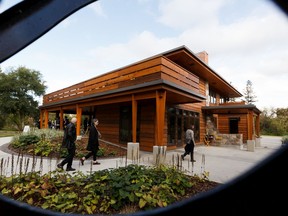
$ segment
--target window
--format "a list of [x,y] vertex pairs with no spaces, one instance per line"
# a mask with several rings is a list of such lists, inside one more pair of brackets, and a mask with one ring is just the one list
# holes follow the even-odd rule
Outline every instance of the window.
[[[120,143],[124,143],[131,142],[132,140],[132,107],[130,106],[123,106],[121,107],[120,108],[120,115],[119,134],[119,141]],[[137,129],[136,140],[139,141],[140,139],[140,131],[141,113],[141,105],[139,105],[137,109]]]
[[217,100],[216,102],[216,93],[214,91],[210,90],[209,91],[209,102],[212,103],[216,104]]
[[123,106],[121,107],[120,108],[120,116],[119,133],[119,139],[120,143],[124,143],[129,142],[132,140],[132,115],[131,106]]
[[168,119],[168,144],[166,145],[173,145],[180,146],[184,144],[184,140],[185,132],[189,126],[190,128],[192,124],[194,125],[194,129],[195,141],[200,141],[200,124],[199,113],[194,112],[192,111],[184,110],[172,107],[167,108]]

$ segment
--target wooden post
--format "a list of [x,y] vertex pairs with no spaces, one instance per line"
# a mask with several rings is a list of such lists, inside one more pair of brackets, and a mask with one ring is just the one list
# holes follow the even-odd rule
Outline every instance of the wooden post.
[[137,101],[135,98],[134,93],[132,96],[132,139],[133,143],[136,143],[137,139],[136,141],[137,137],[137,104],[138,106]]
[[77,120],[76,125],[76,134],[77,136],[81,135],[81,130],[82,114],[82,109],[77,103],[76,108],[76,116]]
[[42,126],[43,118],[43,112],[44,111],[40,110],[40,115],[39,124],[39,128],[42,129],[43,125]]
[[248,109],[247,120],[247,129],[248,135],[247,140],[253,140],[253,112],[249,110]]
[[45,117],[44,122],[44,128],[48,128],[48,121],[49,117],[49,113],[45,108],[44,114],[45,112],[44,116],[45,114],[44,119]]
[[60,111],[60,115],[59,113],[60,117],[60,128],[62,131],[64,127],[63,124],[63,110],[61,106]]
[[157,90],[156,93],[156,145],[161,146],[165,145],[164,144],[163,140],[164,134],[164,128],[165,114],[166,96],[166,91],[162,90]]

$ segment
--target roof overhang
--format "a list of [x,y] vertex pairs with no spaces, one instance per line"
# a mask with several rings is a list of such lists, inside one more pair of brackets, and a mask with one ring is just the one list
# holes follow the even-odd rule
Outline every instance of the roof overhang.
[[190,71],[194,74],[204,79],[205,80],[209,81],[209,87],[213,90],[220,93],[222,97],[233,98],[242,97],[243,95],[228,82],[224,79],[212,69],[204,62],[200,59],[191,51],[185,46],[181,46],[181,47],[176,48],[163,53],[161,54],[163,55],[180,66]]
[[238,113],[240,109],[241,110],[252,110],[254,113],[259,114],[262,112],[253,104],[245,104],[243,105],[230,105],[210,106],[206,106],[202,107],[202,111],[205,113],[213,114],[228,113],[232,113],[237,110]]

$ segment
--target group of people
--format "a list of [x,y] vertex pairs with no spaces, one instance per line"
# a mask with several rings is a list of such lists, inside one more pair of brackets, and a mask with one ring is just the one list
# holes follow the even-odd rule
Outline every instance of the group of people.
[[[57,116],[55,120],[53,120],[49,119],[48,122],[48,128],[50,129],[54,129],[59,130],[60,128],[60,118],[58,117]],[[67,116],[65,116],[63,122],[64,128],[69,124],[69,120]],[[37,126],[40,130],[40,118],[37,125]]]
[[[75,171],[75,168],[72,167],[73,159],[75,155],[76,151],[76,144],[75,144],[77,137],[76,130],[76,126],[77,118],[73,117],[70,122],[65,128],[62,146],[67,148],[68,153],[66,157],[56,166],[61,169],[67,164],[66,171]],[[92,156],[93,158],[93,165],[97,165],[101,164],[97,160],[97,153],[99,149],[99,138],[101,138],[101,134],[98,129],[99,121],[98,119],[94,118],[90,127],[88,141],[86,149],[89,151],[85,156],[80,159],[81,164],[84,165],[84,161]],[[192,125],[191,128],[188,128],[185,133],[185,142],[186,142],[184,154],[181,155],[182,160],[184,160],[185,156],[190,154],[190,162],[197,162],[194,159],[194,149],[195,145],[194,134],[194,125]]]
[[[77,118],[73,117],[67,126],[65,127],[63,140],[62,145],[62,146],[67,148],[67,152],[68,152],[67,156],[58,164],[57,165],[58,168],[63,170],[63,168],[66,164],[66,171],[75,171],[76,169],[72,167],[73,160],[76,152],[76,141],[77,137],[76,130],[76,126]],[[101,138],[101,134],[97,128],[99,121],[98,119],[94,118],[91,125],[89,133],[88,141],[86,149],[89,151],[85,156],[80,159],[82,165],[84,165],[84,161],[92,156],[93,156],[93,164],[95,165],[99,165],[100,163],[96,160],[97,158],[97,153],[99,149],[99,138]]]

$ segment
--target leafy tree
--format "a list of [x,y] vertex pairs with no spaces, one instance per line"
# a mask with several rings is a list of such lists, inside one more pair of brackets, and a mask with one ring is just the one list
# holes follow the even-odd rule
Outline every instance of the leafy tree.
[[246,84],[246,88],[244,90],[244,98],[247,104],[250,104],[257,101],[256,99],[257,97],[254,92],[253,89],[252,83],[249,79]]
[[261,134],[272,135],[281,136],[288,135],[288,108],[273,108],[273,107],[269,109],[265,108],[264,109],[260,115],[260,124]]
[[38,101],[34,99],[44,94],[47,87],[44,84],[45,82],[41,80],[41,76],[40,72],[21,66],[16,69],[10,68],[8,72],[4,73],[0,70],[0,114],[10,120],[15,126],[18,130],[22,130],[26,122],[37,115],[39,118]]
[[279,131],[281,128],[281,135],[288,135],[288,108],[277,108],[276,110],[277,122],[280,128]]

